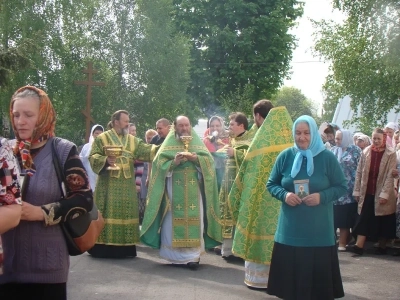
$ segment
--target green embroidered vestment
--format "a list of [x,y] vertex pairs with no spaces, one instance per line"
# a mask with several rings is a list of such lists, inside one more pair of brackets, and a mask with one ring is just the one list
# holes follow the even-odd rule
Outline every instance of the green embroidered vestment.
[[[147,198],[147,205],[141,231],[141,241],[148,246],[155,248],[160,248],[160,231],[164,216],[168,210],[172,210],[173,224],[173,230],[172,247],[199,247],[201,238],[200,234],[201,222],[204,222],[204,231],[203,236],[206,248],[214,247],[222,242],[220,221],[216,212],[218,208],[218,189],[213,158],[197,134],[192,129],[192,140],[189,145],[189,152],[196,152],[198,159],[196,163],[188,161],[177,166],[173,162],[176,153],[184,151],[183,144],[174,136],[176,131],[172,130],[163,142],[153,162]],[[167,174],[172,171],[172,208],[166,187]],[[201,192],[203,209],[203,219],[202,221],[199,202]],[[201,169],[201,181],[198,174]]]
[[[101,212],[105,221],[105,226],[96,243],[101,244],[122,246],[133,245],[139,243],[139,232],[138,201],[137,197],[134,173],[134,160],[151,161],[155,154],[156,146],[146,144],[141,140],[131,135],[118,135],[114,129],[101,133],[93,143],[89,159],[92,169],[98,176],[96,188],[94,195],[94,200],[98,208]],[[103,147],[107,145],[114,145],[123,146],[123,152],[122,156],[117,158],[116,164],[121,170],[106,171],[106,161],[107,157]]]
[[236,225],[232,250],[235,255],[241,257],[247,261],[263,264],[268,264],[270,263],[278,217],[281,204],[269,194],[266,188],[266,184],[278,154],[286,148],[293,146],[292,129],[292,121],[285,107],[278,107],[271,110],[264,121],[262,125],[258,130],[250,146],[238,173],[229,195],[229,200],[232,211],[233,219]]

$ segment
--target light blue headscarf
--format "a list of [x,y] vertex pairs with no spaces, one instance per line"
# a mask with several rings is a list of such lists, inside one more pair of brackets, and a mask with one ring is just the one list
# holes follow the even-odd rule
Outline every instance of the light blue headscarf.
[[293,134],[294,140],[296,139],[295,135],[296,127],[299,123],[307,123],[309,127],[310,133],[310,142],[309,146],[307,150],[303,150],[299,148],[295,142],[294,146],[298,151],[295,157],[291,172],[291,176],[293,179],[297,175],[300,170],[302,163],[303,157],[307,157],[307,173],[310,177],[314,171],[313,157],[317,155],[325,149],[325,147],[319,133],[317,125],[315,121],[312,117],[306,115],[302,115],[296,120],[293,125]]

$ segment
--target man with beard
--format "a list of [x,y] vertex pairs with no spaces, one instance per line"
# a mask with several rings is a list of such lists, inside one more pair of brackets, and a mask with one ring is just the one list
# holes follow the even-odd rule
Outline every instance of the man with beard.
[[[120,258],[136,256],[136,249],[135,244],[139,242],[139,227],[138,204],[136,189],[134,182],[134,160],[150,161],[154,158],[156,150],[156,146],[147,144],[141,140],[129,134],[129,115],[127,111],[123,110],[119,110],[113,114],[110,123],[111,129],[99,135],[93,143],[91,152],[89,158],[91,165],[93,171],[98,174],[98,179],[94,199],[105,220],[105,226],[95,245],[89,252],[94,257]],[[123,150],[121,156],[117,157],[113,156],[109,156],[105,153],[104,146],[122,146]],[[119,170],[107,170],[108,166],[118,166]]]
[[[152,171],[149,185],[147,205],[141,231],[141,242],[153,248],[160,249],[160,256],[174,264],[187,265],[190,269],[195,270],[199,267],[200,254],[207,248],[213,248],[222,241],[220,224],[217,219],[218,203],[218,190],[213,158],[197,134],[192,130],[189,119],[184,116],[179,116],[174,123],[175,129],[170,131],[152,164]],[[188,148],[188,152],[184,152],[184,145],[181,140],[182,135],[191,137]]]
[[229,200],[235,227],[232,251],[234,255],[245,259],[245,284],[250,288],[267,289],[269,268],[274,241],[273,236],[276,230],[279,211],[281,204],[273,198],[266,188],[266,184],[277,156],[283,150],[293,145],[293,141],[291,132],[293,123],[285,107],[273,108],[271,103],[267,100],[261,100],[253,106],[253,114],[255,122],[259,127],[249,147],[230,191]]

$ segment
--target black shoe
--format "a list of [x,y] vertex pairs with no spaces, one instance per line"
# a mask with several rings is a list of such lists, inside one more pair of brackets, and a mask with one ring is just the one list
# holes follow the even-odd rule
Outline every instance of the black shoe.
[[387,249],[385,248],[379,247],[375,249],[374,254],[379,255],[383,255],[387,254]]
[[352,252],[358,255],[363,255],[364,249],[357,246],[357,245],[353,245],[355,246],[351,247]]
[[235,255],[231,255],[227,256],[222,256],[224,260],[226,260],[228,262],[243,262],[243,259],[241,257],[233,256]]
[[187,264],[188,268],[191,270],[197,270],[199,267],[199,262],[190,262],[188,263]]
[[267,288],[266,287],[262,288],[255,287],[249,286],[246,287],[251,290],[260,291],[267,292]]
[[214,253],[218,255],[221,255],[221,250],[222,252],[221,248],[216,247],[214,248],[213,249]]

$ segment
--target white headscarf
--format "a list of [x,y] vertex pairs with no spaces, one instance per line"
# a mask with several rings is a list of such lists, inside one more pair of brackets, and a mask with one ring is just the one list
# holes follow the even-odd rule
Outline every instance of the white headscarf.
[[385,127],[385,128],[389,128],[395,131],[398,130],[398,124],[397,124],[394,122],[388,122]]
[[104,129],[102,125],[97,124],[92,127],[90,135],[89,142],[83,146],[79,155],[84,166],[87,172],[91,189],[93,190],[91,191],[95,191],[97,177],[97,173],[96,175],[91,168],[91,166],[89,160],[89,156],[91,151],[92,145],[95,139],[93,136],[94,131],[97,129],[102,129],[104,133]]
[[96,124],[92,127],[89,140],[89,144],[92,144],[94,140],[93,134],[97,127],[98,130],[100,128],[98,128],[99,126],[104,133],[104,129],[103,126],[99,124]]
[[340,145],[337,145],[336,143],[336,147],[333,148],[332,151],[335,155],[340,163],[341,159],[342,161],[343,150],[353,144],[353,137],[351,132],[347,130],[340,130],[340,131],[342,134],[342,140]]
[[[385,127],[385,128],[389,128],[393,130],[393,131],[397,131],[398,129],[398,124],[397,124],[394,122],[388,122]],[[392,137],[391,137],[387,135],[386,142],[387,147],[393,148],[393,144]]]

